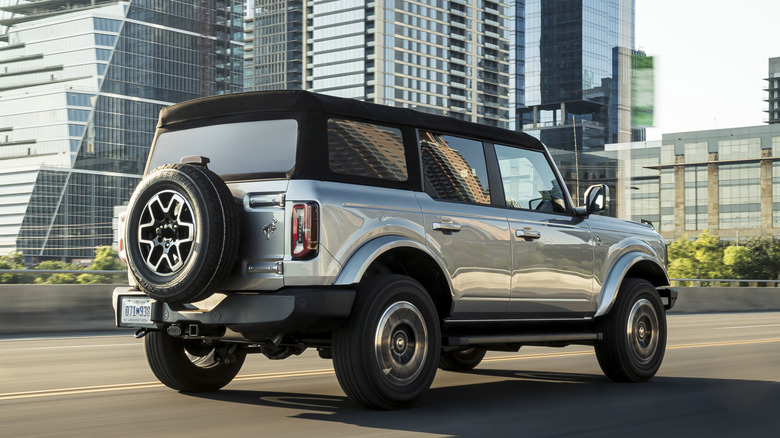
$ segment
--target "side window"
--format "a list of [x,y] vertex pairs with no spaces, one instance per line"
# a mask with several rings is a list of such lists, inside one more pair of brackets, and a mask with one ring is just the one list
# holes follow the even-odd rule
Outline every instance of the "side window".
[[566,208],[562,188],[543,152],[496,145],[495,149],[500,169],[507,206],[517,208],[547,212],[566,213]]
[[396,181],[404,181],[408,180],[407,167],[401,131],[398,129],[360,122],[340,119],[328,119],[328,142],[329,168],[336,173]]
[[482,204],[490,204],[491,200],[488,183],[487,170],[482,142],[462,138],[419,131],[424,173],[426,178],[426,190],[439,199],[443,199]]

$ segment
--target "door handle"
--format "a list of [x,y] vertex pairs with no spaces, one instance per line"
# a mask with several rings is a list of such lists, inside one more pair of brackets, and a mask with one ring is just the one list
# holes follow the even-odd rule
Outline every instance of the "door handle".
[[432,225],[433,230],[444,231],[457,232],[461,230],[461,225],[456,223],[448,222],[434,222]]
[[541,237],[541,233],[532,229],[528,227],[525,228],[516,230],[516,237],[533,240],[538,239]]

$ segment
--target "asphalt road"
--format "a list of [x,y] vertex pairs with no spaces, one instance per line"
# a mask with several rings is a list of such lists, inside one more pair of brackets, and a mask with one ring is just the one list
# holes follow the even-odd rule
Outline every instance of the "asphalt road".
[[603,377],[591,348],[569,347],[564,349],[524,348],[516,353],[491,353],[473,373],[463,374],[439,371],[432,389],[414,409],[387,412],[363,410],[347,400],[338,385],[330,363],[311,352],[282,361],[270,361],[261,356],[250,356],[238,378],[220,392],[200,395],[180,394],[157,383],[144,360],[142,342],[128,335],[18,339],[0,338],[0,437],[312,437],[393,437],[397,436],[516,437],[609,437],[613,436],[780,437],[780,312],[669,316],[669,343],[664,364],[654,380],[639,384],[615,384]]

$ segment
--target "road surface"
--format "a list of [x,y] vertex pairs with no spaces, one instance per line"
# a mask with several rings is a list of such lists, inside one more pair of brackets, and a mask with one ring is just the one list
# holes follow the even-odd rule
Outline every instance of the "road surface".
[[669,343],[664,364],[654,380],[639,384],[616,384],[602,375],[591,347],[573,347],[558,349],[525,347],[516,353],[491,353],[473,373],[465,374],[439,371],[432,388],[414,409],[387,412],[363,410],[346,399],[337,382],[330,361],[320,359],[314,351],[282,361],[271,361],[260,355],[249,356],[240,376],[219,393],[192,395],[178,393],[159,385],[145,363],[142,342],[129,335],[0,339],[0,437],[317,437],[410,437],[415,436],[492,437],[570,437],[703,436],[780,437],[780,312],[669,316]]

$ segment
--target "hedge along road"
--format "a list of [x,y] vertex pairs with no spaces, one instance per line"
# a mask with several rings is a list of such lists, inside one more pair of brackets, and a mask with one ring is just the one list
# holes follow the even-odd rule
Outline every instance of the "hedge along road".
[[355,407],[341,392],[329,361],[319,359],[314,351],[279,362],[251,355],[238,378],[221,392],[195,395],[175,393],[156,382],[144,360],[142,342],[129,336],[112,336],[0,339],[0,421],[7,436],[135,436],[142,435],[193,436],[414,436],[620,436],[775,436],[780,427],[780,312],[669,316],[669,346],[664,364],[656,378],[645,384],[618,384],[608,381],[600,371],[591,347],[568,347],[564,349],[524,348],[515,353],[491,353],[471,375],[439,371],[432,389],[414,409],[390,412],[370,411]]

